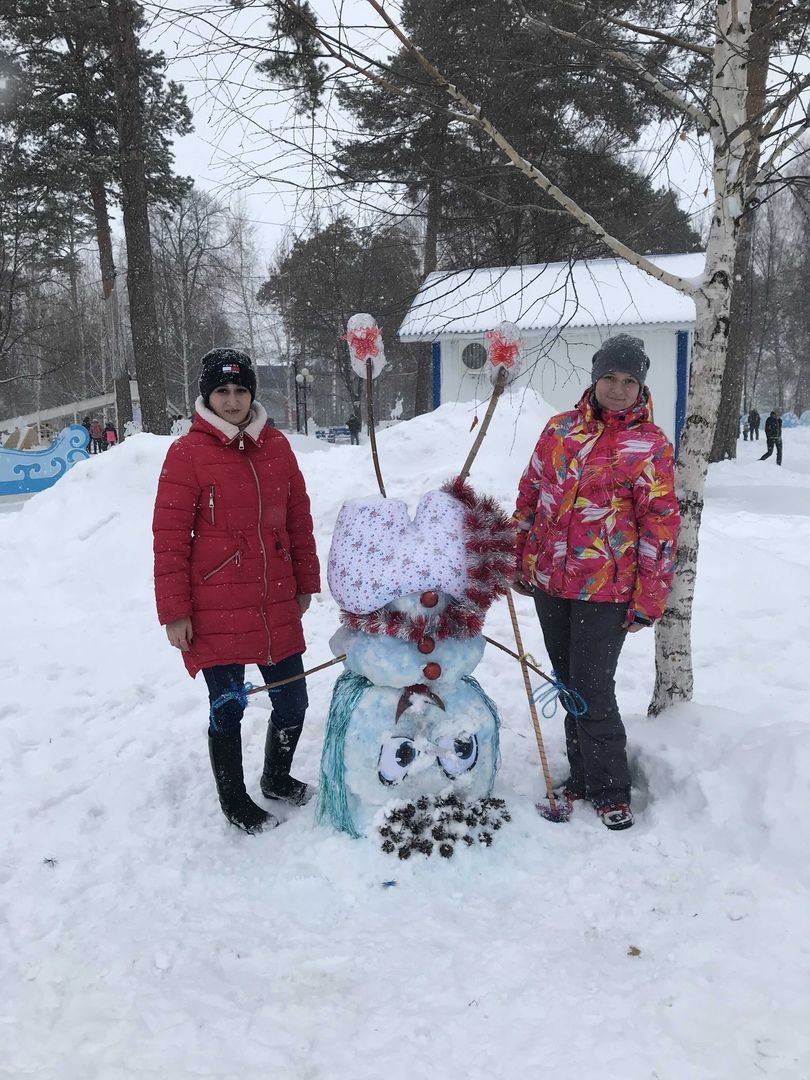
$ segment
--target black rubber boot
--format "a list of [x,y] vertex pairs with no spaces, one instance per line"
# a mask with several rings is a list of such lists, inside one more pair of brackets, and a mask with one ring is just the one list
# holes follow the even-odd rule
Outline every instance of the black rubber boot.
[[245,788],[242,762],[241,733],[209,737],[209,755],[222,810],[226,817],[231,823],[249,834],[254,834],[279,825],[278,819],[255,804],[248,795]]
[[271,720],[268,724],[266,741],[264,770],[260,782],[262,794],[267,798],[281,801],[300,806],[308,802],[313,794],[313,788],[289,775],[294,754],[303,728],[303,724],[282,728],[276,728]]

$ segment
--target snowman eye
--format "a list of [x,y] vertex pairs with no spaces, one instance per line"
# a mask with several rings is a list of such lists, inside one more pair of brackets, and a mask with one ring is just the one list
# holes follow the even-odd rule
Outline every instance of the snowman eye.
[[[451,742],[446,739],[446,748],[438,757],[439,764],[447,776],[452,779],[456,778],[471,770],[477,762],[479,747],[477,736],[469,735],[456,738]],[[443,740],[438,744],[444,749],[445,741]]]
[[381,783],[390,786],[402,781],[407,775],[408,769],[419,753],[412,740],[398,736],[390,738],[382,745],[378,761],[378,777]]

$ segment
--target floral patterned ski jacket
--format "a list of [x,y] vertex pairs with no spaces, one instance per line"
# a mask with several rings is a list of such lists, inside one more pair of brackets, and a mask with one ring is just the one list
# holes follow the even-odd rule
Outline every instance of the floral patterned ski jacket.
[[672,584],[680,516],[674,489],[674,456],[672,446],[660,428],[652,422],[652,400],[646,388],[632,409],[619,413],[597,407],[589,387],[574,410],[554,416],[543,431],[520,482],[513,522],[517,528],[517,559],[522,579],[554,597],[628,604],[633,619],[651,622],[662,616]]

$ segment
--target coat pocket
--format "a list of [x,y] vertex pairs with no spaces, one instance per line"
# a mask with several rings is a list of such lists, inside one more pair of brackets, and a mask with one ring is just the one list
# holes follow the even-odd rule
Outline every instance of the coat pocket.
[[274,547],[276,556],[288,561],[290,560],[290,555],[282,540],[278,530],[273,528]]
[[241,551],[237,549],[236,551],[214,568],[206,573],[202,577],[202,581],[206,582],[233,562],[238,567],[241,562]]

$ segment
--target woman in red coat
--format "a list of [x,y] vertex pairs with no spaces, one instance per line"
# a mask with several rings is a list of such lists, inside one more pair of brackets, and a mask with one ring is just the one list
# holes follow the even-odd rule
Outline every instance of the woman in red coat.
[[[303,673],[304,639],[301,619],[320,583],[309,501],[298,463],[284,435],[266,423],[266,411],[255,398],[256,378],[249,356],[231,349],[214,349],[203,357],[196,411],[190,432],[172,443],[161,471],[153,520],[156,600],[159,618],[171,644],[182,652],[186,668],[193,677],[202,670],[209,692],[209,752],[222,810],[230,822],[251,834],[279,824],[276,818],[255,804],[246,793],[242,763],[241,720],[246,703],[245,664],[258,665],[264,682],[270,683]],[[261,789],[265,797],[301,805],[311,796],[307,786],[289,775],[308,703],[303,677],[269,692],[273,706],[267,734]]]

